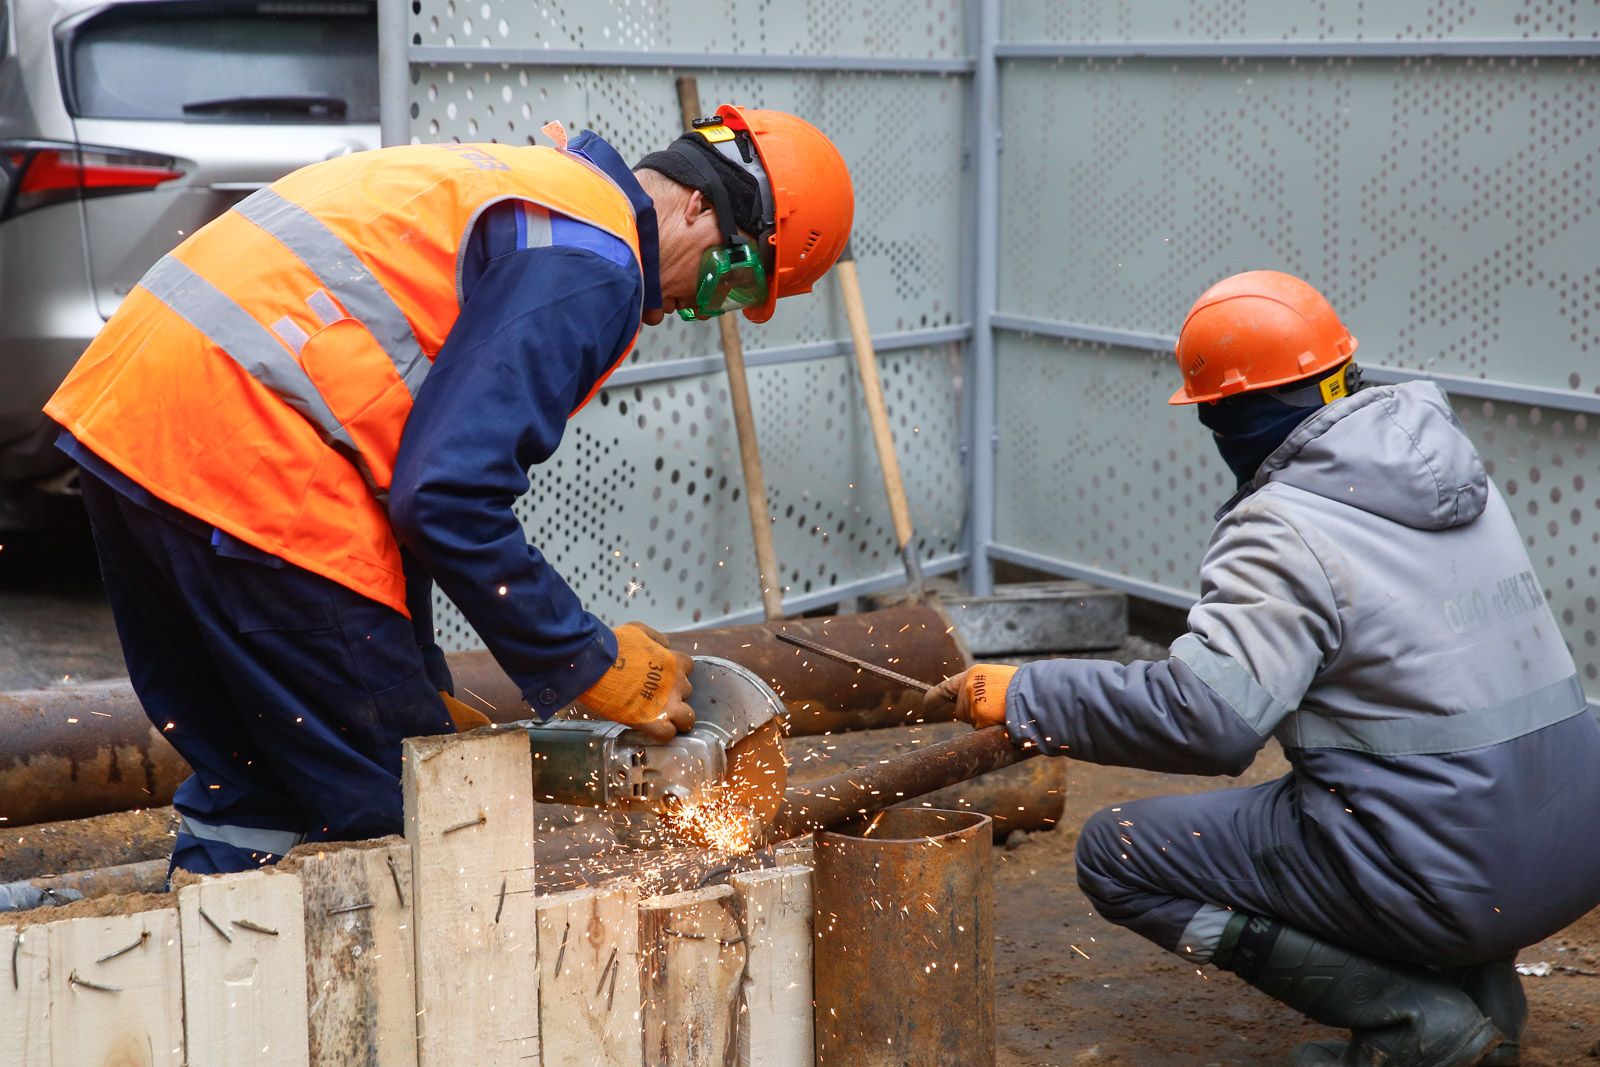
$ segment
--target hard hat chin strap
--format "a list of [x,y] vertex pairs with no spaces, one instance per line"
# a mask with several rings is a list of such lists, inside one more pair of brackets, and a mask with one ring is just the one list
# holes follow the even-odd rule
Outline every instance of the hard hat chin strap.
[[739,232],[731,202],[722,180],[710,160],[705,157],[703,150],[694,143],[698,138],[687,135],[673,142],[669,147],[670,151],[684,158],[703,179],[704,184],[701,190],[710,200],[726,245],[733,246],[746,242]]

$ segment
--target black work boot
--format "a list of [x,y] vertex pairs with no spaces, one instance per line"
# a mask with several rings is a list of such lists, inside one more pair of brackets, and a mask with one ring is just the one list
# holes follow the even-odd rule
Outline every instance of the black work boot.
[[1503,1042],[1480,1062],[1483,1067],[1517,1067],[1520,1063],[1520,1039],[1527,1017],[1527,1003],[1519,976],[1515,969],[1515,956],[1448,972],[1457,976],[1460,987],[1503,1036]]
[[1212,961],[1262,991],[1320,1023],[1352,1030],[1349,1042],[1315,1042],[1298,1046],[1289,1058],[1290,1067],[1478,1067],[1502,1037],[1460,988],[1423,970],[1380,961],[1319,940],[1275,920],[1237,915],[1231,918]]

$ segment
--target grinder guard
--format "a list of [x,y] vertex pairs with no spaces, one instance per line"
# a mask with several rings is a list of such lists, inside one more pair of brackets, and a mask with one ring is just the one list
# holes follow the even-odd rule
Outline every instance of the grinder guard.
[[[718,657],[696,657],[689,703],[697,719],[693,728],[661,744],[621,723],[576,719],[523,723],[533,748],[534,798],[542,802],[597,807],[608,813],[620,835],[642,842],[656,826],[658,814],[674,805],[692,805],[707,799],[715,789],[730,788],[751,794],[743,797],[762,819],[770,819],[785,788],[778,725],[784,705],[761,679],[743,666]],[[740,770],[746,764],[772,780],[763,782]]]

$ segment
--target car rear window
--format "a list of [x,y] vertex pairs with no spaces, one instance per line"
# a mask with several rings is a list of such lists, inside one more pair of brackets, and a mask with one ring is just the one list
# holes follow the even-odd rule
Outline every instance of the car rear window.
[[231,123],[376,122],[378,118],[377,28],[374,3],[355,0],[262,0],[246,4],[209,0],[202,2],[116,4],[72,27],[62,46],[70,108],[78,117]]

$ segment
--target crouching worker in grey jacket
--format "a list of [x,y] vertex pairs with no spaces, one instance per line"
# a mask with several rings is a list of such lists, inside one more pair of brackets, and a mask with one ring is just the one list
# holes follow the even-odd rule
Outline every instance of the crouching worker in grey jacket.
[[1303,281],[1272,271],[1227,278],[1202,296],[1186,319],[1176,350],[1185,383],[1171,402],[1194,403],[1241,486],[1221,512],[1200,572],[1202,596],[1166,660],[1131,664],[1060,660],[1014,668],[979,665],[939,686],[929,698],[956,700],[959,715],[979,726],[1003,722],[1016,743],[1093,762],[1201,775],[1241,774],[1270,735],[1282,743],[1293,771],[1264,786],[1122,804],[1087,821],[1076,849],[1079,884],[1101,915],[1190,960],[1213,963],[1317,1021],[1352,1031],[1350,1041],[1300,1045],[1293,1065],[1444,1067],[1517,1063],[1526,1005],[1512,962],[1517,951],[1563,928],[1600,902],[1600,731],[1507,507],[1436,385],[1418,382],[1362,390],[1351,359],[1356,344],[1322,296]]

